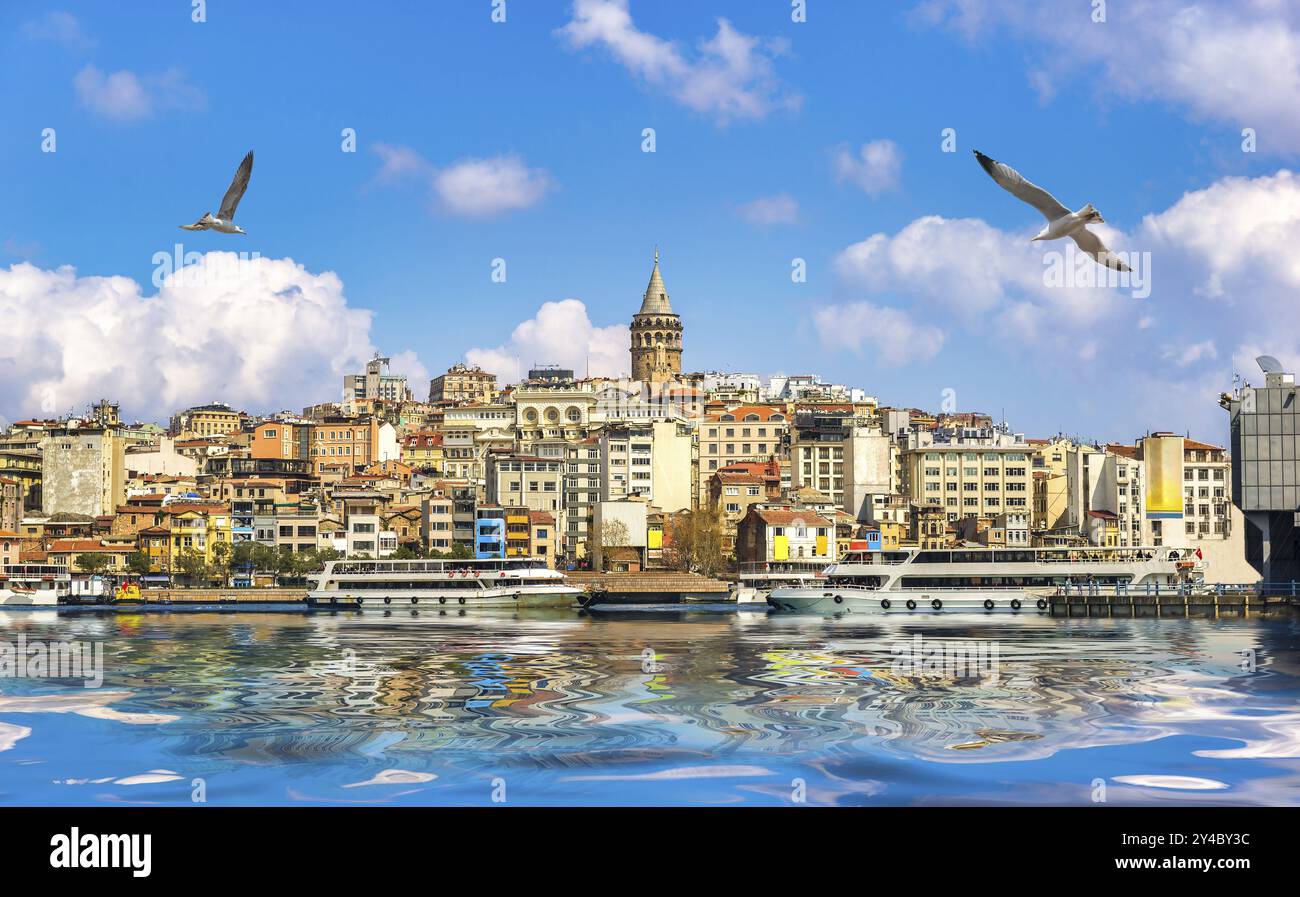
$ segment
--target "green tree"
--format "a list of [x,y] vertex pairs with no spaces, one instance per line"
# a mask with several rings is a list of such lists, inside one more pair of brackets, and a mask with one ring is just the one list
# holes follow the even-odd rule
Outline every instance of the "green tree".
[[112,559],[109,555],[101,553],[84,553],[76,556],[75,561],[76,567],[83,572],[94,575],[104,573],[112,564]]
[[225,542],[217,542],[213,547],[213,560],[209,568],[209,575],[219,578],[223,586],[228,584],[232,558],[232,550],[230,544]]
[[137,550],[126,557],[126,565],[128,570],[132,573],[138,576],[144,576],[151,572],[151,562],[147,553],[142,550]]
[[203,554],[192,548],[184,548],[175,558],[175,566],[187,579],[191,585],[206,578],[207,572],[207,563]]

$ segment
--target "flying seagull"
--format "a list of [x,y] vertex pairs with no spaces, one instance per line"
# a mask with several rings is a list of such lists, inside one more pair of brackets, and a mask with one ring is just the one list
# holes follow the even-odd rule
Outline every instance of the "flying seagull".
[[241,163],[223,198],[217,216],[208,212],[193,224],[179,226],[183,229],[194,231],[203,230],[213,230],[228,234],[246,234],[244,230],[232,222],[238,205],[246,190],[250,179],[253,162],[253,152],[250,150]]
[[1045,190],[1029,181],[1008,165],[999,162],[974,149],[978,162],[997,184],[1023,201],[1034,207],[1046,217],[1048,223],[1032,241],[1050,240],[1069,236],[1087,254],[1103,265],[1121,272],[1131,271],[1130,267],[1108,250],[1099,237],[1085,227],[1090,222],[1105,223],[1101,215],[1090,202],[1076,212],[1072,212]]

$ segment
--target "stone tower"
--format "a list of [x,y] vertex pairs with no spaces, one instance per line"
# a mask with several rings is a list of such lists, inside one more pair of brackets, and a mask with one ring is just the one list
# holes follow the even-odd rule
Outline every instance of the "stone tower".
[[653,268],[639,312],[633,316],[631,327],[631,347],[632,379],[641,381],[662,382],[673,380],[680,374],[683,330],[680,318],[672,309],[659,269],[659,254],[656,248]]

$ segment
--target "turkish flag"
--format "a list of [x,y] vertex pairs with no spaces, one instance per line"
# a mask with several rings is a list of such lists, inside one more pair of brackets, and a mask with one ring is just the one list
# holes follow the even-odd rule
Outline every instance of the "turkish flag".
[[1203,559],[1203,555],[1202,550],[1198,547],[1196,550],[1196,555],[1198,559]]

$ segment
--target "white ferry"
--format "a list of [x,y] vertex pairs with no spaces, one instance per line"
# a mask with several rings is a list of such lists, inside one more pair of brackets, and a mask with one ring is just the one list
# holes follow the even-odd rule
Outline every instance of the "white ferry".
[[353,606],[538,607],[575,606],[582,590],[568,584],[563,573],[549,568],[541,560],[516,558],[485,560],[340,560],[327,562],[308,593],[307,600],[313,606]]
[[44,564],[16,564],[0,566],[0,607],[29,606],[45,607],[54,606],[69,599],[73,591],[72,578],[67,568]]
[[796,560],[746,563],[739,567],[736,583],[731,588],[732,599],[738,604],[765,604],[772,589],[779,587],[791,587],[810,586],[817,584],[827,565],[824,560]]
[[779,611],[823,613],[938,611],[1020,611],[1023,607],[1041,612],[1048,609],[1048,596],[1064,586],[1125,594],[1153,594],[1173,591],[1194,576],[1197,565],[1190,550],[1161,547],[1115,548],[1085,548],[977,549],[903,549],[880,552],[848,552],[841,561],[827,567],[816,585],[774,588],[768,595],[768,604]]

